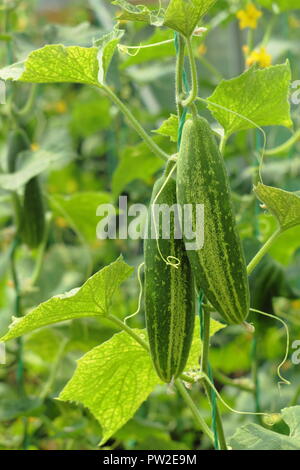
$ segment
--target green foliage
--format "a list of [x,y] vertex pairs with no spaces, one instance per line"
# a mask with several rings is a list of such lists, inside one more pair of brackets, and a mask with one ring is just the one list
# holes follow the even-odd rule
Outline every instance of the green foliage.
[[300,446],[300,432],[299,428],[300,410],[299,406],[282,409],[282,418],[289,427],[289,435],[285,436],[264,428],[256,424],[249,424],[240,428],[231,439],[231,444],[234,450],[241,450],[245,449],[252,450],[299,450]]
[[238,77],[220,83],[212,94],[207,100],[212,103],[207,106],[214,116],[224,128],[227,136],[239,131],[254,128],[257,126],[263,126],[280,125],[288,127],[292,127],[292,122],[290,116],[290,106],[288,101],[291,76],[291,72],[289,62],[281,65],[277,65],[260,70],[255,67],[251,68]]

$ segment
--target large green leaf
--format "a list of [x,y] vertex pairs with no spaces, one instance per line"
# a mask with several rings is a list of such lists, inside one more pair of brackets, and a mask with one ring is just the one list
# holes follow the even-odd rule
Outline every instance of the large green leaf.
[[258,183],[254,190],[258,198],[264,203],[271,213],[275,216],[279,223],[282,230],[286,230],[300,224],[300,197],[298,194],[290,192],[277,188]]
[[264,428],[255,423],[248,424],[239,428],[231,439],[230,443],[234,450],[300,450],[300,406],[295,406],[293,407],[282,409],[282,418],[289,427],[290,431],[289,435],[283,435]]
[[215,2],[217,0],[170,0],[170,1],[165,11],[163,8],[157,9],[151,9],[144,5],[133,6],[125,0],[115,0],[113,3],[121,7],[123,11],[117,19],[122,20],[141,21],[156,26],[167,26],[172,29],[179,32],[188,38],[193,33],[198,23],[201,19]]
[[238,131],[245,130],[259,126],[281,125],[288,127],[292,126],[292,122],[290,116],[290,105],[288,100],[291,77],[291,72],[289,62],[284,63],[286,64],[277,65],[262,69],[258,69],[254,66],[238,77],[228,80],[223,80],[217,87],[214,92],[208,99],[210,103],[208,107],[214,116],[224,128],[228,136]]
[[99,84],[98,79],[99,68],[97,59],[98,51],[98,47],[87,48],[76,46],[65,47],[61,45],[48,45],[40,49],[31,52],[26,60],[22,63],[15,64],[0,70],[0,78],[5,80],[10,79],[24,82],[39,83],[71,82],[95,85]]
[[164,20],[164,25],[169,27],[179,32],[185,36],[191,36],[200,20],[207,12],[216,0],[171,0],[165,13]]
[[7,334],[1,338],[1,341],[7,341],[48,325],[63,321],[92,316],[106,316],[109,312],[112,298],[122,282],[133,272],[133,268],[127,265],[120,256],[116,261],[105,267],[86,281],[81,288],[74,289],[67,293],[56,296],[41,304],[25,316],[21,318],[15,318],[11,325]]
[[[59,396],[60,400],[68,400],[74,402],[79,402],[88,407],[101,424],[103,433],[101,443],[102,444],[133,416],[135,412],[152,391],[157,384],[161,383],[153,368],[149,354],[132,338],[124,332],[112,336],[110,340],[93,349],[80,359],[74,375]],[[138,335],[146,336],[139,330],[134,330]]]
[[[154,370],[149,353],[138,343],[125,332],[113,336],[110,340],[93,349],[80,359],[75,373],[59,396],[60,399],[80,403],[89,408],[101,424],[103,433],[101,443],[103,444],[124,424],[132,417],[141,404],[161,381]],[[199,321],[197,321],[192,348],[186,370],[199,368],[199,361],[201,346]],[[210,335],[214,334],[225,326],[212,320]],[[134,330],[142,339],[146,339],[146,330]]]
[[31,52],[28,57],[24,62],[11,65],[0,70],[0,78],[4,80],[17,80],[22,82],[39,83],[49,83],[68,82],[95,85],[103,84],[108,68],[117,45],[125,31],[116,28],[112,31],[94,42],[97,47],[89,47],[54,45],[47,45],[40,49]]

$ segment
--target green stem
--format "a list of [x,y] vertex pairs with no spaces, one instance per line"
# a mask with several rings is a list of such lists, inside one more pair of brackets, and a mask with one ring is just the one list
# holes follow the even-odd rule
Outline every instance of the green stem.
[[268,23],[267,27],[262,40],[261,44],[262,46],[266,46],[268,43],[271,37],[273,30],[274,27],[278,17],[278,14],[275,13],[271,19]]
[[201,429],[208,437],[213,444],[214,440],[214,437],[212,432],[207,424],[200,414],[199,410],[189,394],[181,380],[177,379],[175,382],[175,384],[179,392],[184,400],[186,404],[190,409],[193,414],[196,421]]
[[224,155],[224,153],[227,141],[227,136],[224,132],[224,134],[221,138],[219,148],[221,155]]
[[[19,318],[22,316],[21,297],[21,289],[17,273],[16,262],[15,258],[16,256],[16,251],[19,243],[18,239],[15,239],[11,253],[11,267],[12,279],[14,284],[15,294],[15,300],[14,313],[15,317]],[[22,338],[18,338],[17,342],[18,346],[17,353],[17,381],[18,389],[20,396],[24,396],[24,374],[23,361],[22,356],[23,342]]]
[[271,246],[274,242],[281,234],[282,232],[280,228],[278,228],[270,237],[260,249],[256,254],[247,267],[247,272],[248,276],[249,276],[263,257],[269,250]]
[[281,145],[274,148],[265,150],[265,155],[270,156],[278,155],[289,151],[292,146],[299,140],[300,140],[300,128],[299,130],[295,132],[293,136]]
[[195,58],[193,52],[191,40],[191,38],[186,38],[186,44],[188,52],[189,60],[190,64],[191,76],[192,85],[190,94],[187,99],[183,100],[182,102],[182,106],[185,107],[189,106],[194,102],[197,97],[198,93],[198,83],[197,70]]
[[217,370],[214,370],[214,375],[218,382],[222,383],[224,385],[236,388],[236,389],[247,392],[252,393],[254,392],[254,386],[252,385],[247,385],[240,382],[234,379],[232,379],[225,375],[221,372]]
[[[209,356],[210,334],[210,314],[204,307],[203,312],[203,330],[202,347],[201,366],[201,370],[208,376],[209,360]],[[222,450],[227,450],[227,446],[221,416],[218,405],[216,405],[216,423],[220,448]],[[209,386],[204,379],[203,383],[207,397],[212,407],[211,391]]]
[[25,117],[30,114],[32,110],[35,103],[36,94],[37,90],[37,84],[32,84],[30,90],[27,101],[26,102],[24,106],[24,107],[19,110],[17,109],[15,110],[16,114],[20,117]]
[[110,320],[123,330],[126,332],[142,346],[145,350],[149,351],[149,347],[147,343],[127,325],[121,320],[117,317],[111,314],[106,317]]
[[183,107],[181,103],[181,101],[183,90],[183,74],[184,66],[185,44],[184,39],[179,33],[178,36],[178,48],[176,62],[175,88],[176,93],[176,97],[177,111],[179,120],[179,122],[183,111]]
[[98,86],[97,88],[105,92],[111,100],[124,114],[132,126],[139,135],[153,152],[153,153],[164,160],[168,160],[169,155],[162,150],[151,138],[146,132],[128,108],[117,96],[108,86],[104,85],[102,86]]

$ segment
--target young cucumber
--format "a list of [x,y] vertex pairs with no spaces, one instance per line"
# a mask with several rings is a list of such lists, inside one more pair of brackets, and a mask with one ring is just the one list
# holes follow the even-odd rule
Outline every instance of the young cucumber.
[[[166,174],[156,182],[154,187],[149,211],[148,224],[148,236],[144,244],[145,270],[145,303],[146,319],[151,355],[157,373],[162,380],[168,383],[180,375],[186,365],[192,341],[195,315],[195,290],[190,265],[186,253],[183,240],[174,238],[176,228],[174,214],[171,210],[170,238],[163,238],[162,219],[158,221],[156,230],[152,228],[153,233],[159,236],[158,240],[151,238],[151,224],[154,228],[153,220],[158,217],[153,217],[152,204],[164,204],[171,208],[176,202],[176,183],[171,177],[164,186],[167,176]],[[171,263],[176,264],[176,258],[181,262],[177,268],[166,263],[167,257]],[[160,254],[158,249],[157,242],[159,243]]]
[[245,258],[237,229],[232,205],[230,188],[228,178],[223,160],[208,122],[204,119],[198,116],[192,120],[188,120],[184,126],[177,166],[177,195],[178,203],[182,205],[191,204],[193,209],[192,222],[194,231],[196,226],[196,204],[204,204],[204,244],[202,248],[198,249],[187,250],[195,278],[197,289],[202,291],[213,306],[229,324],[240,324],[245,320],[249,312],[250,300]]
[[23,205],[22,223],[21,230],[22,241],[31,248],[37,248],[43,240],[45,231],[45,211],[42,194],[39,182],[38,177],[34,177],[25,185]]
[[7,155],[7,169],[8,173],[12,173],[16,171],[17,163],[18,156],[20,152],[25,151],[30,149],[30,142],[26,134],[22,128],[18,128],[11,131],[8,138]]

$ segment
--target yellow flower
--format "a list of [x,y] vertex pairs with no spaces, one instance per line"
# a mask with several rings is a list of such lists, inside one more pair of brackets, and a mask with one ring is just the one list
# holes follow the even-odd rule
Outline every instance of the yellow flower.
[[54,104],[54,108],[57,113],[62,114],[66,113],[67,109],[67,105],[65,101],[61,100],[59,101],[58,101]]
[[267,51],[265,47],[262,47],[258,50],[254,50],[248,57],[246,61],[246,65],[250,66],[254,64],[258,64],[262,67],[268,67],[271,65],[272,61],[272,57]]
[[199,55],[203,56],[204,55],[206,54],[207,50],[207,48],[205,44],[203,43],[198,47],[198,51]]
[[248,27],[253,28],[251,29],[256,29],[258,19],[262,16],[262,12],[256,8],[256,6],[252,3],[248,3],[245,9],[246,10],[239,10],[236,14],[236,15],[240,22],[239,27],[240,25],[240,29],[244,29]]
[[55,222],[56,226],[60,228],[64,228],[68,227],[68,224],[66,220],[62,217],[56,217]]
[[30,145],[32,151],[34,152],[40,149],[40,147],[38,143],[32,143],[31,146]]

